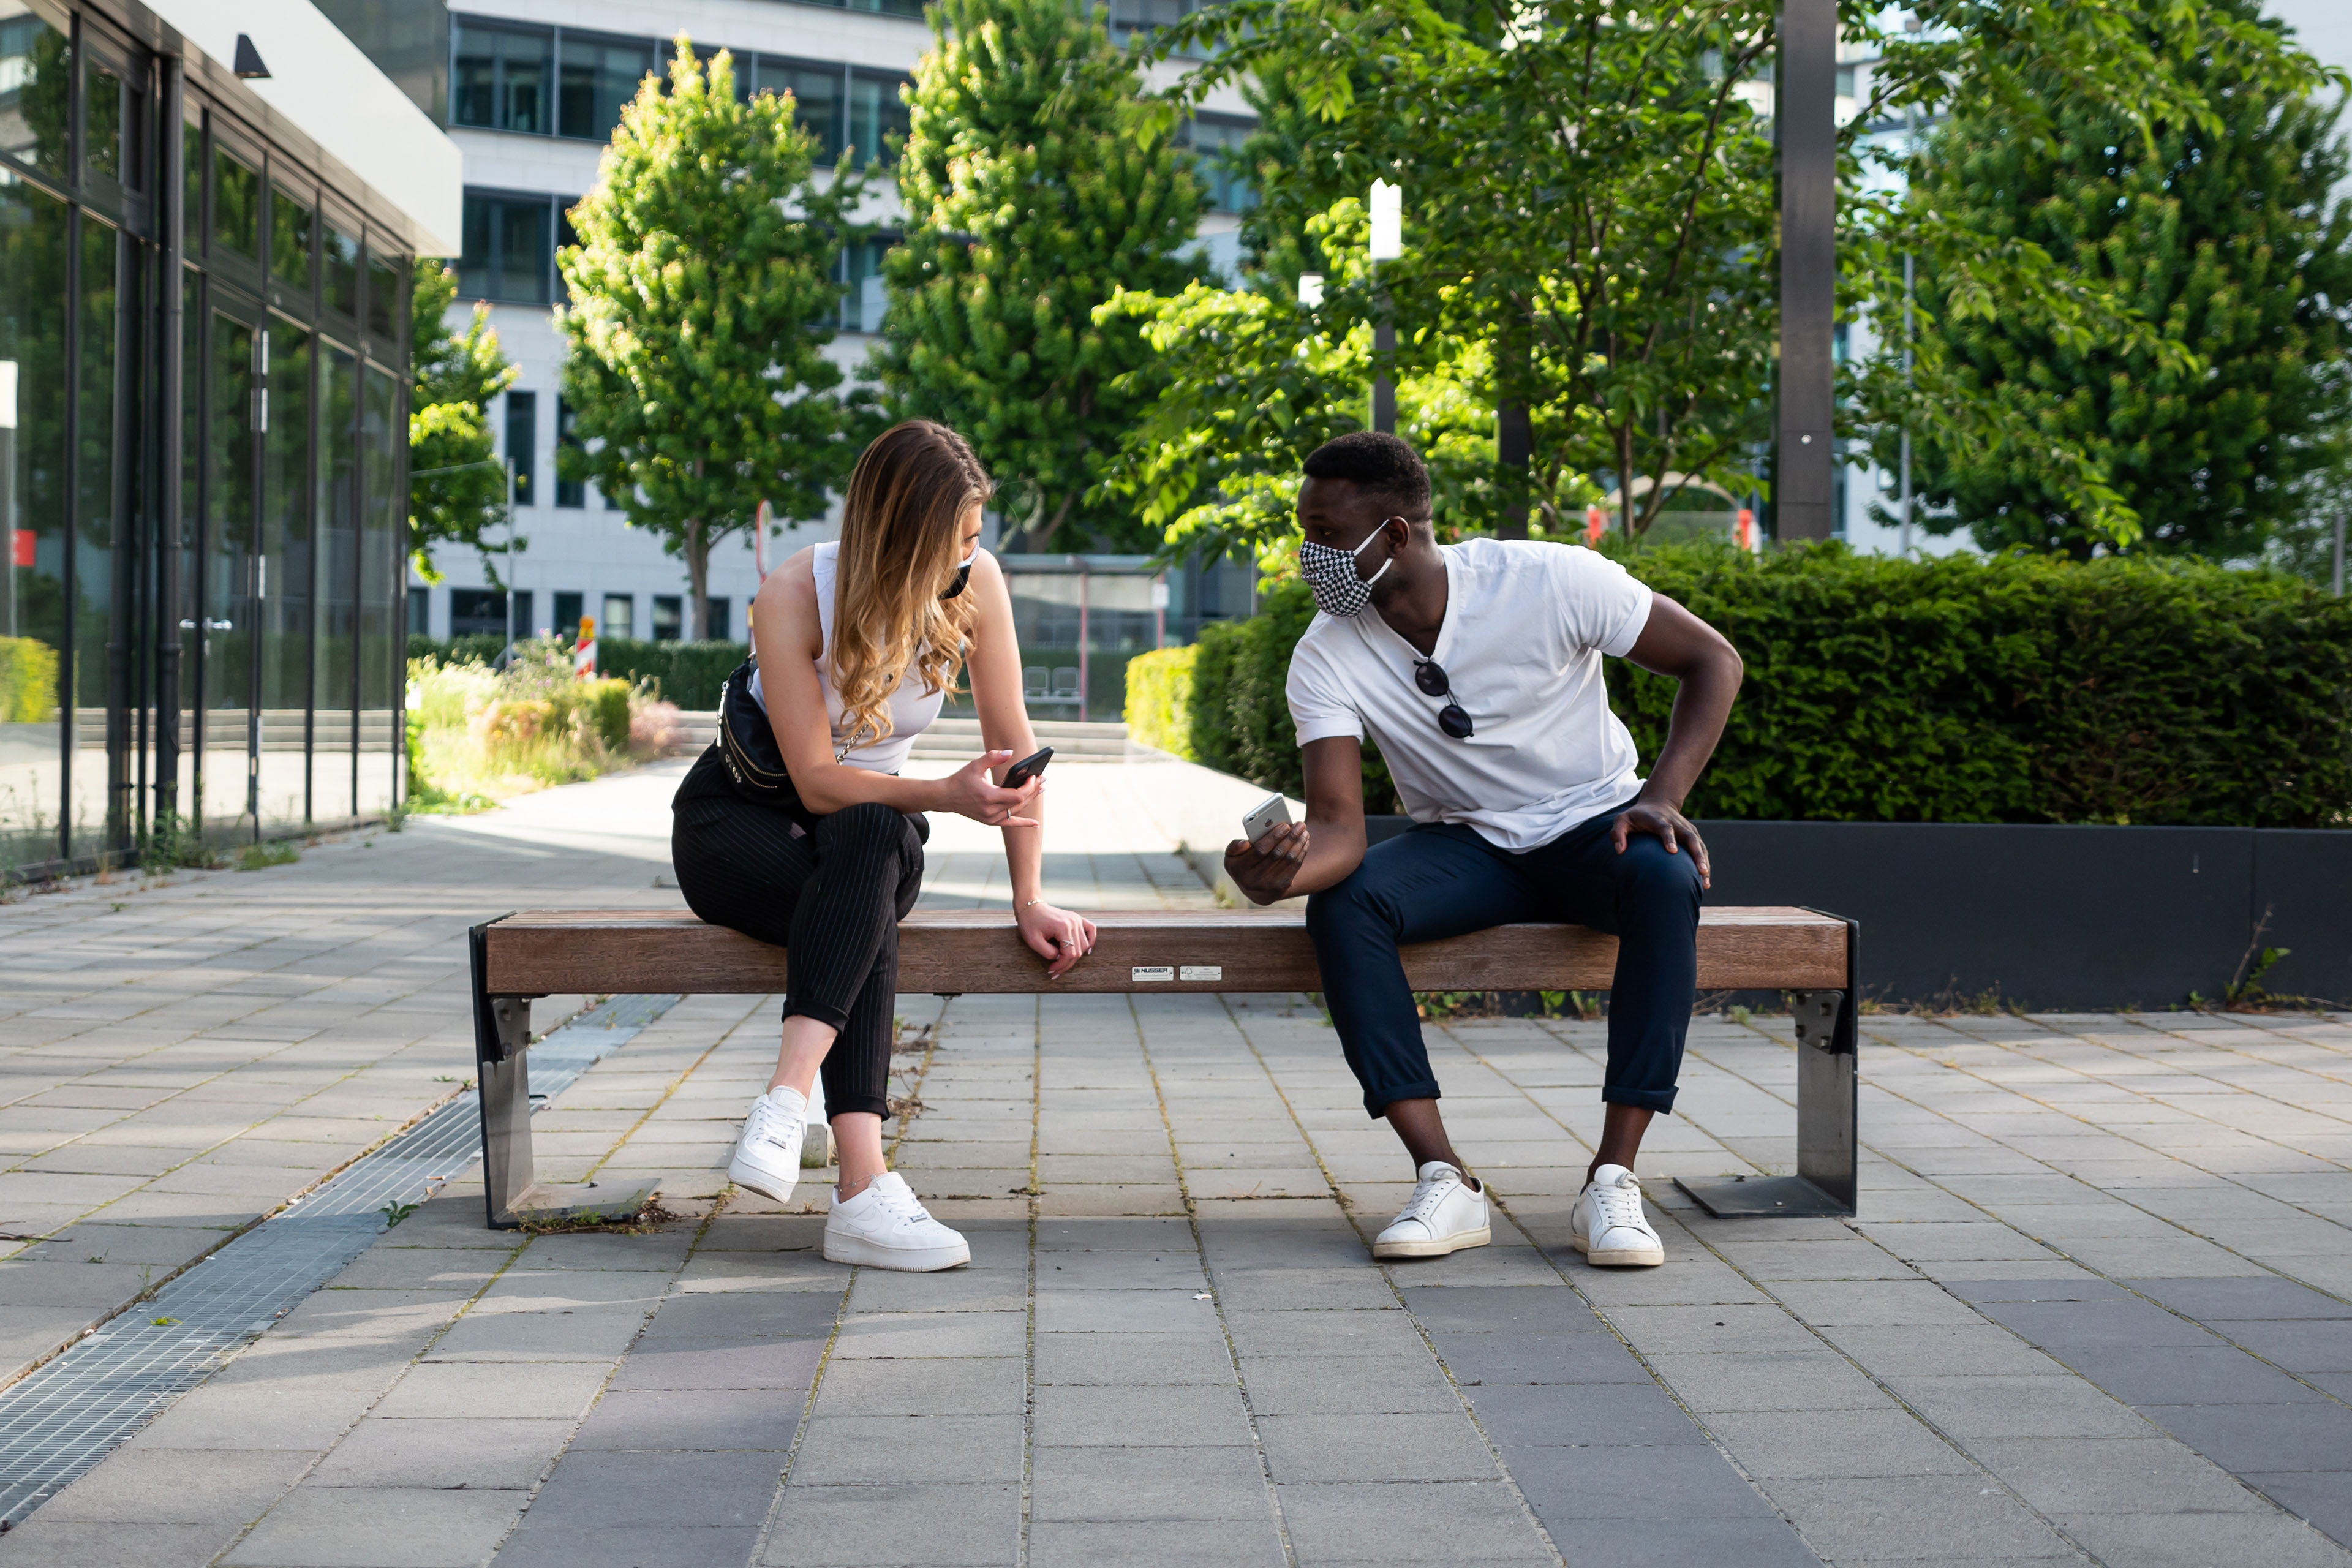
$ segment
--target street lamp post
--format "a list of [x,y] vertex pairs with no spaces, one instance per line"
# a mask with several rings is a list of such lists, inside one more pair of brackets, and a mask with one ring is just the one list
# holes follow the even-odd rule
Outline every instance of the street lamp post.
[[[1395,328],[1384,293],[1381,302],[1381,317],[1375,328],[1375,375],[1371,396],[1371,421],[1374,430],[1392,434],[1395,426],[1394,359],[1396,347]],[[1378,263],[1402,257],[1402,187],[1376,179],[1369,194],[1370,233],[1369,258],[1377,275]]]
[[1832,535],[1835,458],[1832,437],[1834,387],[1835,221],[1837,0],[1784,0],[1780,20],[1775,118],[1780,165],[1780,311],[1775,505],[1780,540],[1825,539]]

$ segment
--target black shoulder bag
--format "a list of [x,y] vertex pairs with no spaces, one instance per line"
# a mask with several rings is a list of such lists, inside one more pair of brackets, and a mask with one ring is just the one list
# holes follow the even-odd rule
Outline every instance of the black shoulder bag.
[[814,816],[802,801],[791,779],[769,718],[750,689],[756,661],[748,658],[728,678],[722,688],[719,707],[719,746],[734,789],[740,799],[785,811],[806,830],[814,829]]

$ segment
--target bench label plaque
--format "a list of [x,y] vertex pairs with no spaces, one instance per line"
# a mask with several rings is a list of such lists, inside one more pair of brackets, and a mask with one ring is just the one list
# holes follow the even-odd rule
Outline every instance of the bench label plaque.
[[1171,981],[1176,978],[1172,965],[1135,965],[1130,968],[1130,983],[1136,984]]
[[1181,966],[1180,979],[1188,982],[1214,982],[1223,980],[1223,966],[1219,964],[1186,964]]

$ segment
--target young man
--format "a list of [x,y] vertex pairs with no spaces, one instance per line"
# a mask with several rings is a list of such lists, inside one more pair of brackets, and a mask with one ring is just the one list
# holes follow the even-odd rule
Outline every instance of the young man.
[[[1741,659],[1720,634],[1599,554],[1576,546],[1479,539],[1441,547],[1433,539],[1427,471],[1410,447],[1391,436],[1357,432],[1328,442],[1308,457],[1298,500],[1301,569],[1320,610],[1294,652],[1286,690],[1306,765],[1307,821],[1229,845],[1224,862],[1234,881],[1258,903],[1304,892],[1330,1014],[1371,1116],[1389,1120],[1417,1168],[1413,1198],[1373,1244],[1376,1258],[1438,1257],[1489,1240],[1486,1194],[1451,1146],[1398,946],[1527,921],[1568,921],[1620,936],[1611,1001],[1602,1137],[1571,1218],[1571,1240],[1595,1265],[1659,1265],[1664,1258],[1632,1168],[1650,1119],[1671,1109],[1696,984],[1696,930],[1709,867],[1706,846],[1678,808],[1717,742],[1741,679]],[[1645,782],[1629,733],[1609,708],[1601,664],[1607,654],[1680,682],[1665,742]],[[1365,733],[1377,742],[1413,826],[1367,852],[1360,760]]]

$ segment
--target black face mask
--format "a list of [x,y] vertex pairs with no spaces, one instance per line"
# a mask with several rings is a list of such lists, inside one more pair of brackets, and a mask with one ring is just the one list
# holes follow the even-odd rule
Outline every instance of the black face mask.
[[960,566],[955,581],[938,596],[944,602],[957,597],[965,590],[976,555],[976,550],[974,555],[966,559]]

